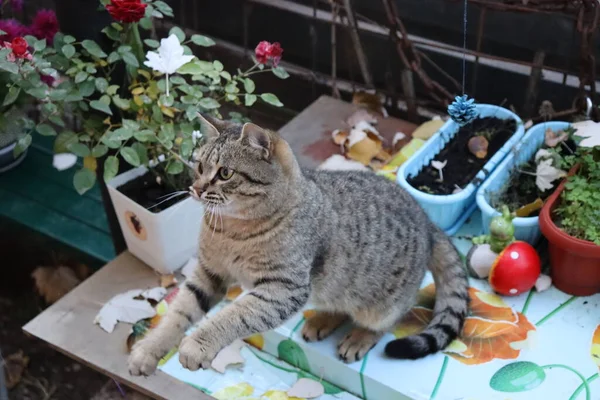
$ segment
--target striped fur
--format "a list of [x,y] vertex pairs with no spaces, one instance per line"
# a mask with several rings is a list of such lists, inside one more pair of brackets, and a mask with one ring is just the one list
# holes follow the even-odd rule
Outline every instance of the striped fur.
[[[274,328],[288,319],[310,300],[319,312],[305,323],[301,332],[306,340],[322,340],[346,320],[351,320],[356,327],[339,342],[338,355],[346,362],[358,361],[374,346],[384,333],[392,328],[412,306],[427,268],[433,273],[438,293],[432,322],[422,334],[390,342],[385,349],[388,355],[399,358],[419,358],[443,349],[460,332],[468,308],[467,281],[457,252],[447,237],[432,224],[415,201],[397,185],[373,174],[361,172],[327,172],[300,169],[287,143],[275,133],[266,131],[252,124],[241,126],[206,121],[208,141],[196,152],[198,176],[194,185],[195,197],[204,203],[208,211],[203,220],[197,274],[186,283],[161,324],[134,347],[129,363],[132,374],[150,374],[159,359],[181,340],[180,359],[183,366],[193,370],[207,367],[220,349],[237,339]],[[205,313],[209,303],[218,299],[224,287],[232,282],[238,282],[252,291],[210,318],[201,322],[195,332],[181,341],[185,330]]]

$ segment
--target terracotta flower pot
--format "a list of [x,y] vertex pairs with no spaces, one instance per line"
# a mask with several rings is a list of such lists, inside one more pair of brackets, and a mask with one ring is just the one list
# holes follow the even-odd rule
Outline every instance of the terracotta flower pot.
[[[577,296],[589,296],[600,292],[600,247],[592,242],[572,237],[556,226],[552,219],[552,213],[559,203],[561,194],[566,184],[566,179],[547,200],[539,215],[539,222],[542,233],[548,239],[552,281],[555,286],[562,291]],[[569,173],[569,177],[577,171],[578,166],[574,166]]]

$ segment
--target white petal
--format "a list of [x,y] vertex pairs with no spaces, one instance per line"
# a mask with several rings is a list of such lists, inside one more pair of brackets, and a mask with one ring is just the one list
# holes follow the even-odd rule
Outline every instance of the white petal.
[[57,170],[62,171],[70,168],[76,164],[77,160],[77,156],[73,154],[69,153],[62,153],[54,155],[53,160],[53,165]]
[[549,151],[545,149],[541,149],[537,151],[534,158],[536,163],[537,163],[540,158],[545,158],[553,156],[551,155],[553,154]]
[[435,160],[432,160],[431,162],[431,166],[436,169],[440,170],[444,168],[447,164],[447,160],[444,160],[443,162]]

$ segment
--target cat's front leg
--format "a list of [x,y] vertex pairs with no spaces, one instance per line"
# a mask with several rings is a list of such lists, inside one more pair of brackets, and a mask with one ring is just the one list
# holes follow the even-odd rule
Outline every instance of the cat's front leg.
[[310,288],[308,276],[300,278],[296,275],[284,276],[262,277],[255,282],[255,288],[242,298],[231,304],[200,325],[197,330],[182,340],[179,350],[181,365],[193,371],[202,368],[209,368],[211,362],[220,350],[237,339],[247,337],[253,334],[267,331],[280,325],[297,312],[306,304],[309,296]]
[[195,272],[182,286],[173,301],[170,305],[166,314],[157,327],[151,330],[146,337],[134,345],[128,360],[129,372],[133,375],[149,375],[154,372],[161,358],[165,356],[169,351],[178,345],[189,327],[207,313],[211,304],[215,303],[224,293],[223,278],[207,270],[203,265],[199,264]]

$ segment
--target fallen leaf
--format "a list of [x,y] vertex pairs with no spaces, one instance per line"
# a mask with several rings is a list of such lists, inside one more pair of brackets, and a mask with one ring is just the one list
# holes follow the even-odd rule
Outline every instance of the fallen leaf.
[[562,130],[559,130],[555,132],[550,128],[548,128],[545,132],[545,144],[550,147],[555,147],[562,142],[563,142],[568,139],[569,134]]
[[17,352],[8,356],[4,360],[4,372],[6,380],[5,384],[8,389],[11,389],[18,385],[29,362],[29,357],[24,356],[22,349]]
[[245,360],[240,353],[241,349],[247,344],[239,338],[231,344],[222,349],[213,360],[211,363],[211,367],[216,371],[221,373],[225,373],[225,370],[228,365],[237,364],[241,364],[245,362]]
[[516,214],[517,217],[528,217],[533,213],[541,209],[544,203],[542,199],[538,198],[533,202],[523,206],[517,210],[515,214]]
[[250,345],[260,350],[262,350],[264,346],[264,337],[260,334],[255,334],[243,340]]
[[228,288],[227,291],[225,298],[230,301],[232,301],[236,299],[243,291],[242,287],[239,285],[235,285]]
[[352,104],[359,106],[376,113],[381,114],[384,118],[388,116],[388,112],[383,106],[383,104],[379,95],[375,93],[369,93],[362,91],[358,91],[353,94]]
[[552,166],[552,159],[547,159],[549,160],[544,160],[538,163],[536,173],[536,185],[541,191],[545,191],[553,188],[552,182],[563,177],[567,175],[566,172],[556,168]]
[[167,291],[162,286],[147,290],[131,290],[113,297],[102,307],[94,319],[94,323],[99,324],[101,328],[107,332],[111,333],[118,321],[133,324],[140,320],[153,317],[157,312],[148,300],[160,301],[165,295]]
[[337,129],[332,132],[332,138],[335,144],[339,145],[343,145],[347,139],[349,135],[350,134],[346,131],[340,130],[341,129]]
[[364,170],[368,171],[369,170],[366,166],[359,162],[351,160],[349,160],[343,156],[338,154],[336,154],[331,156],[322,163],[317,169],[324,170]]
[[420,125],[412,134],[412,138],[417,138],[423,140],[427,140],[437,132],[438,132],[443,125],[444,125],[444,121],[440,119],[433,119]]
[[351,116],[347,118],[346,122],[351,129],[353,127],[362,121],[365,121],[370,124],[377,124],[377,118],[370,113],[364,109],[360,109],[355,111]]
[[170,274],[166,275],[161,275],[160,278],[160,286],[164,288],[168,288],[173,286],[177,284],[177,280],[173,274]]
[[392,146],[395,152],[399,150],[399,148],[397,149],[396,147],[401,141],[405,139],[407,135],[402,132],[396,132],[393,138],[392,142]]
[[383,147],[382,141],[377,136],[370,132],[366,132],[362,130],[353,129],[350,134],[346,143],[347,153],[347,157],[361,163],[366,166],[368,166],[373,158],[378,154],[379,154]]
[[487,155],[489,143],[485,137],[481,136],[474,136],[469,140],[468,144],[468,148],[471,153],[480,159],[484,159]]
[[64,266],[60,266],[58,267],[39,267],[34,270],[31,276],[33,277],[37,291],[44,298],[47,303],[51,304],[57,301],[74,288],[82,281],[77,277],[75,273],[71,268]]
[[69,153],[61,153],[53,155],[53,167],[60,171],[68,169],[75,165],[77,161],[77,156],[73,154]]
[[287,392],[288,396],[310,399],[316,398],[322,396],[324,393],[324,388],[321,383],[311,379],[305,378],[300,378]]
[[359,123],[355,125],[353,129],[358,130],[360,130],[368,134],[370,133],[376,136],[379,140],[383,141],[383,138],[379,132],[373,125],[366,121],[360,121]]

